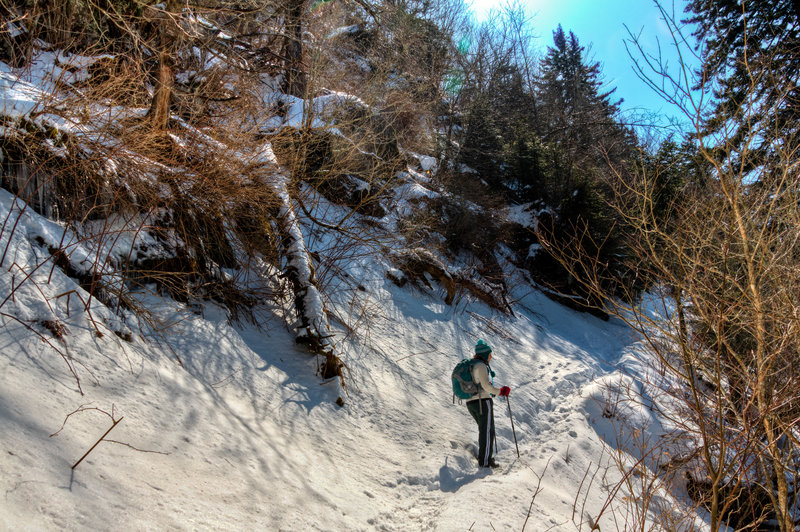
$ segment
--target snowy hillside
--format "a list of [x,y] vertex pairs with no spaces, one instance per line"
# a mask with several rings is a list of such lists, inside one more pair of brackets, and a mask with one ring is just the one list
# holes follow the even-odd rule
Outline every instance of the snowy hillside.
[[[387,138],[378,111],[354,95],[329,90],[306,100],[277,91],[275,78],[259,76],[253,109],[245,107],[245,136],[232,119],[215,124],[172,117],[171,128],[147,138],[147,107],[105,99],[83,100],[84,84],[108,57],[86,57],[45,50],[23,70],[0,62],[3,186],[0,198],[0,530],[358,530],[411,531],[699,529],[681,483],[671,487],[680,501],[661,490],[661,458],[648,450],[671,430],[654,412],[646,383],[654,381],[636,335],[620,320],[607,321],[568,309],[546,297],[522,266],[543,248],[530,237],[537,220],[530,203],[491,210],[445,189],[434,179],[442,160],[401,146],[397,138]],[[511,386],[510,400],[494,399],[499,468],[479,469],[476,458],[477,429],[465,406],[452,401],[450,373],[481,337],[494,348],[495,384]],[[501,223],[522,235],[514,251],[498,238],[479,239],[482,222],[499,234]],[[339,377],[321,380],[321,365],[334,361]],[[293,151],[298,138],[314,138],[310,152]],[[434,225],[429,220],[450,215],[461,223]],[[316,357],[297,342],[316,343]]]
[[[91,307],[92,324],[79,299],[88,295],[58,268],[42,267],[20,286],[21,273],[47,255],[35,238],[60,229],[27,208],[21,216],[10,193],[0,191],[0,219],[5,220],[0,248],[8,251],[0,282],[2,309],[0,341],[0,483],[0,529],[376,530],[589,530],[598,513],[603,530],[634,526],[638,517],[626,510],[624,489],[610,508],[603,509],[619,474],[600,438],[611,430],[597,382],[619,373],[621,360],[636,356],[636,343],[628,328],[565,309],[534,291],[516,294],[515,317],[494,313],[482,304],[464,301],[448,307],[437,293],[396,287],[385,276],[389,264],[373,257],[354,264],[349,276],[359,279],[363,303],[371,317],[367,335],[338,344],[348,368],[348,398],[343,409],[335,405],[336,385],[314,378],[313,359],[298,348],[282,323],[282,308],[262,308],[264,328],[232,326],[221,309],[207,304],[200,315],[169,299],[146,301],[163,332],[123,321],[95,300]],[[478,469],[474,455],[477,430],[465,407],[452,402],[449,375],[453,365],[470,352],[478,337],[494,345],[496,383],[511,385],[510,404],[520,455],[516,453],[507,404],[495,399],[500,468]],[[115,421],[120,422],[77,468],[70,469]]]
[[[508,2],[481,23],[466,0],[328,0],[70,2],[11,1],[0,8],[0,530],[649,531],[800,530],[800,371],[800,307],[797,145],[791,115],[798,63],[788,1],[770,10],[752,1],[745,12],[718,1],[658,6],[664,43],[704,63],[668,65],[646,45],[656,34],[627,31],[626,47],[639,80],[685,114],[689,123],[657,128],[659,109],[625,112],[589,41],[566,27],[542,28],[526,2]],[[484,342],[493,347],[495,465],[478,468],[478,429],[466,405],[454,401],[450,372]],[[785,36],[759,43],[760,34]]]

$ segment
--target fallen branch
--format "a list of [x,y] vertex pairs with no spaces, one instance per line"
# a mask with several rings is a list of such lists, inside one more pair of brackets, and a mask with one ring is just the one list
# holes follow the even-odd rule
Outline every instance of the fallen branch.
[[94,449],[101,442],[112,443],[125,446],[139,452],[167,455],[170,453],[165,452],[138,448],[128,443],[115,440],[105,439],[114,427],[122,421],[123,417],[116,419],[114,417],[114,406],[112,405],[111,413],[96,407],[92,407],[83,405],[66,416],[60,428],[49,436],[55,437],[64,429],[70,417],[76,414],[92,410],[97,411],[109,417],[112,421],[112,425],[95,443],[71,468],[74,470]]
[[95,443],[95,444],[70,468],[74,470],[99,444],[124,418],[120,417],[119,419],[114,421],[112,425]]

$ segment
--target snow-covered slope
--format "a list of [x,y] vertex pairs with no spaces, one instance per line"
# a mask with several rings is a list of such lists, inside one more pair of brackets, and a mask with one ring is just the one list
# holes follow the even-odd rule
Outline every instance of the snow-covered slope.
[[[90,278],[95,264],[108,265],[105,281],[122,282],[107,262],[96,257],[132,258],[132,224],[98,222],[108,236],[100,251],[74,235],[63,238],[64,226],[40,216],[0,188],[0,530],[411,530],[589,530],[599,517],[602,530],[633,528],[649,510],[656,514],[681,507],[666,495],[647,508],[630,487],[617,490],[617,461],[634,462],[615,450],[618,421],[629,420],[655,438],[662,427],[643,406],[629,405],[623,417],[611,392],[621,379],[634,390],[646,367],[632,331],[619,321],[607,322],[563,308],[532,288],[509,267],[514,315],[502,315],[464,294],[446,306],[442,291],[395,286],[385,275],[394,266],[376,249],[353,249],[328,272],[327,300],[336,352],[347,365],[345,405],[338,407],[339,385],[315,377],[317,362],[294,343],[291,310],[266,301],[256,312],[260,327],[231,323],[225,311],[211,303],[191,308],[146,290],[138,294],[144,315],[107,308],[48,260],[52,249],[69,249],[71,271]],[[510,400],[495,399],[499,469],[479,469],[474,455],[477,429],[465,406],[453,403],[449,373],[459,360],[470,355],[479,337],[493,345],[496,384],[512,387]],[[6,117],[33,119],[35,124],[91,135],[65,118],[32,113],[51,90],[44,68],[33,68],[30,82],[21,80],[0,62],[0,109]],[[390,234],[421,200],[435,196],[426,174],[437,162],[420,154],[418,171],[401,172],[383,228]],[[312,204],[332,221],[347,219],[349,213],[316,197]],[[288,126],[303,102],[288,100],[290,111],[282,123]],[[321,231],[305,235],[326,250],[328,236]],[[133,251],[159,251],[161,244],[154,239]],[[347,95],[335,94],[314,101],[323,107]],[[525,221],[529,213],[517,209],[506,216]],[[134,232],[139,244],[148,232]]]
[[[30,238],[54,226],[28,209],[17,224],[18,211],[9,215],[13,197],[0,189],[0,220],[7,221],[0,238],[0,252],[8,248],[0,280],[0,529],[165,530],[589,530],[619,476],[600,438],[613,426],[603,413],[597,381],[617,373],[619,360],[637,355],[635,337],[619,322],[607,322],[563,308],[532,290],[516,294],[515,317],[493,313],[484,304],[462,300],[448,307],[437,293],[397,287],[386,279],[387,264],[375,256],[351,262],[350,279],[358,279],[360,299],[369,321],[348,339],[339,325],[336,346],[349,368],[345,407],[335,406],[336,386],[314,377],[314,361],[294,344],[277,307],[262,309],[263,327],[231,326],[223,310],[208,304],[199,315],[172,301],[143,296],[163,330],[158,334],[131,318],[120,318],[95,300],[89,318],[78,296],[87,297],[74,281],[49,264],[23,279],[48,253]],[[473,456],[477,430],[464,405],[453,404],[449,373],[457,361],[470,354],[478,337],[493,345],[496,383],[511,386],[510,402],[495,399],[500,468],[480,470]],[[616,504],[603,512],[603,530],[631,526],[636,517],[624,511],[625,491],[619,491]],[[70,469],[115,421],[120,422],[76,468]],[[63,324],[62,340],[54,337],[54,322]]]

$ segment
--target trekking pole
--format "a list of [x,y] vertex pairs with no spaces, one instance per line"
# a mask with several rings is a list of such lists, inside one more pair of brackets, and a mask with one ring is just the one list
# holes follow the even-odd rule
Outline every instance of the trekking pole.
[[516,450],[518,457],[519,458],[520,458],[520,454],[517,441],[513,420],[513,418],[510,406],[510,401],[508,395],[506,395],[506,398],[509,412],[509,416],[511,421],[512,431],[514,438]]

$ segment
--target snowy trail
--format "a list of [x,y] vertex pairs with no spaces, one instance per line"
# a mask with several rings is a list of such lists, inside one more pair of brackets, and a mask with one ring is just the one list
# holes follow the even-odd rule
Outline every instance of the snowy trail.
[[[85,394],[81,396],[65,362],[18,321],[0,317],[0,529],[171,530],[359,530],[406,531],[519,530],[528,517],[527,530],[576,530],[576,523],[599,512],[608,494],[596,482],[590,491],[582,482],[588,470],[607,460],[597,430],[606,426],[587,394],[596,380],[615,373],[617,361],[632,354],[634,340],[623,326],[567,310],[534,291],[521,297],[514,317],[498,315],[477,302],[446,306],[437,293],[393,286],[385,277],[385,265],[375,261],[354,266],[352,276],[361,280],[373,312],[363,341],[352,339],[339,347],[349,367],[347,406],[336,407],[337,385],[319,382],[312,358],[300,351],[272,308],[264,329],[230,326],[223,311],[209,304],[201,318],[170,301],[148,301],[158,318],[171,325],[163,339],[134,337],[127,342],[111,332],[120,319],[97,302],[92,313],[104,332],[100,337],[77,306],[68,315],[65,301],[55,296],[79,288],[57,269],[48,285],[44,272],[33,284],[17,291],[14,302],[4,309],[37,324],[52,317],[42,298],[49,298],[68,333],[56,344],[71,356]],[[474,456],[477,430],[464,405],[453,405],[449,373],[460,358],[471,356],[476,339],[484,338],[494,347],[496,383],[512,386],[510,399],[520,454],[518,459],[505,400],[494,401],[500,469],[479,469]],[[49,223],[31,214],[13,236],[14,260],[24,269],[43,253],[25,237],[45,231]],[[125,417],[108,437],[119,443],[101,443],[73,472],[70,467],[109,426],[111,409],[116,418]],[[12,281],[6,273],[0,276],[0,298],[10,293]],[[0,206],[8,210],[9,196],[0,194]],[[541,492],[530,502],[542,471]]]

